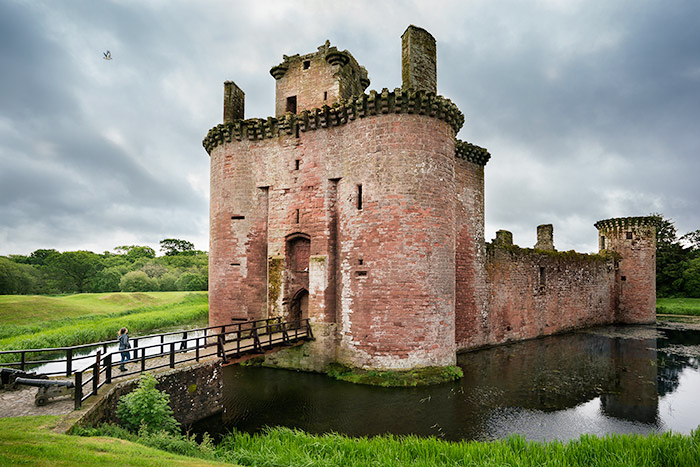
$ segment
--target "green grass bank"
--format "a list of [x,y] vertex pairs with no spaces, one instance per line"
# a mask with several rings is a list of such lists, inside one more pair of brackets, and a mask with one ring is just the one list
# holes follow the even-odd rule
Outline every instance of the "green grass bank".
[[700,299],[696,298],[657,298],[656,313],[659,314],[664,314],[687,315],[700,316]]
[[[50,428],[58,421],[59,417],[28,417],[0,420],[0,465],[19,465],[99,465],[111,463],[115,459],[122,465],[213,465],[217,462],[249,466],[485,466],[655,466],[700,466],[700,431],[690,436],[669,433],[645,435],[613,435],[602,438],[586,436],[567,442],[529,442],[517,437],[491,442],[450,442],[429,438],[385,436],[368,438],[351,438],[337,434],[313,435],[285,428],[270,429],[262,434],[233,433],[216,446],[202,446],[183,436],[130,434],[121,429],[110,427],[82,431],[83,436],[70,436],[53,433]],[[117,435],[127,439],[116,439],[108,435]],[[186,453],[191,457],[180,457],[179,453]]]
[[131,337],[148,334],[156,330],[178,326],[206,326],[208,314],[208,294],[204,292],[151,292],[147,293],[126,293],[84,294],[54,297],[36,296],[0,296],[0,321],[3,325],[0,329],[0,350],[14,350],[71,346],[115,339],[117,331],[123,326],[129,327]]
[[54,416],[0,418],[0,466],[15,466],[20,465],[43,466],[95,466],[99,465],[130,466],[207,466],[224,465],[220,462],[211,461],[178,455],[125,440],[107,437],[79,437],[56,433],[51,430],[61,418]]

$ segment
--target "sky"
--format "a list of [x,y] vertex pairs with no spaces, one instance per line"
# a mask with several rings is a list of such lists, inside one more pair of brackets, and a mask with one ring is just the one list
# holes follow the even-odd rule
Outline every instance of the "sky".
[[[600,219],[661,213],[674,221],[680,234],[700,229],[700,4],[697,0],[649,1],[586,0],[325,1],[31,0],[0,0],[0,255],[28,254],[37,249],[108,251],[120,245],[149,245],[157,251],[160,239],[179,238],[193,242],[198,250],[208,250],[209,156],[200,144],[209,129],[222,122],[223,82],[232,79],[246,93],[246,118],[264,118],[274,114],[275,81],[268,71],[286,55],[311,53],[328,39],[341,50],[346,49],[369,71],[370,90],[401,86],[401,35],[410,23],[428,30],[438,41],[438,93],[451,99],[466,116],[458,138],[487,148],[493,157],[486,166],[486,241],[491,240],[499,228],[512,231],[516,245],[533,247],[538,224],[553,223],[556,249],[596,252],[597,232],[593,224]],[[102,59],[108,49],[113,60]]]

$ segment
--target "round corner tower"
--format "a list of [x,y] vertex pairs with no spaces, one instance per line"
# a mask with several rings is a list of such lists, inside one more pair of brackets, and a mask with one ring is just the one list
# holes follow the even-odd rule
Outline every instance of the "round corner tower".
[[304,317],[328,333],[327,359],[362,368],[395,369],[452,365],[456,362],[455,345],[455,137],[465,119],[454,103],[436,94],[435,41],[427,32],[411,25],[402,37],[404,73],[401,89],[363,92],[369,83],[367,74],[350,53],[325,44],[312,54],[288,56],[270,71],[276,82],[276,116],[264,119],[243,119],[244,93],[231,82],[225,84],[224,123],[211,129],[203,143],[211,158],[210,243],[210,323],[221,324],[236,319],[254,319],[279,316],[291,321]]
[[656,235],[659,219],[653,216],[646,217],[633,217],[615,218],[598,221],[595,225],[599,232],[599,251],[611,251],[620,255],[619,268],[616,272],[616,283],[618,294],[618,301],[616,309],[616,322],[633,324],[652,323],[656,318]]

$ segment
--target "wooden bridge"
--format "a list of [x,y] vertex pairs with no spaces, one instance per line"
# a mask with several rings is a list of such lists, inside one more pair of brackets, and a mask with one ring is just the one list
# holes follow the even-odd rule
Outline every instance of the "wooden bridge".
[[130,359],[123,363],[129,368],[123,372],[117,370],[121,364],[121,351],[113,349],[119,341],[115,340],[70,347],[0,351],[0,358],[15,359],[0,366],[29,371],[37,366],[50,363],[61,365],[60,370],[42,372],[49,376],[61,376],[74,379],[75,389],[75,408],[78,409],[87,398],[98,393],[99,388],[118,379],[165,367],[174,368],[185,363],[206,358],[220,358],[223,365],[233,364],[287,347],[301,344],[314,338],[308,319],[286,323],[279,318],[267,319],[237,322],[229,324],[131,338]]

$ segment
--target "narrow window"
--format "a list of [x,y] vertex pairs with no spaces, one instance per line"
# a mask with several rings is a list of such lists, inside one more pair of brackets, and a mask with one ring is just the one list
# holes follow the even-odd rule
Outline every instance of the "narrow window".
[[230,218],[233,220],[241,220],[245,219],[245,216],[239,215],[235,215]]
[[298,208],[296,211],[296,223],[298,224],[300,221],[300,211]]
[[305,60],[303,63],[303,69],[305,69],[305,70],[310,68],[310,60]]
[[327,93],[328,95],[327,91],[324,91],[324,96],[323,98],[325,102],[327,99]]
[[539,285],[542,287],[544,287],[546,283],[545,276],[545,267],[539,267]]
[[627,232],[626,233],[626,239],[631,239],[633,238],[632,233],[633,232],[629,231]]
[[230,263],[231,266],[240,266],[240,263]]
[[357,188],[357,209],[362,211],[363,207],[363,197],[362,199],[363,194],[362,189],[362,185],[358,183]]
[[296,159],[295,162],[295,170],[299,170],[300,168],[300,159]]
[[363,265],[364,263],[363,264],[363,260],[364,259],[360,258],[358,260],[358,265]]
[[600,239],[600,249],[603,250],[605,249],[605,236],[601,236]]
[[291,96],[287,98],[286,107],[286,112],[290,112],[294,114],[296,114],[297,104],[297,97],[295,96]]
[[626,276],[621,276],[621,281],[626,281]]

